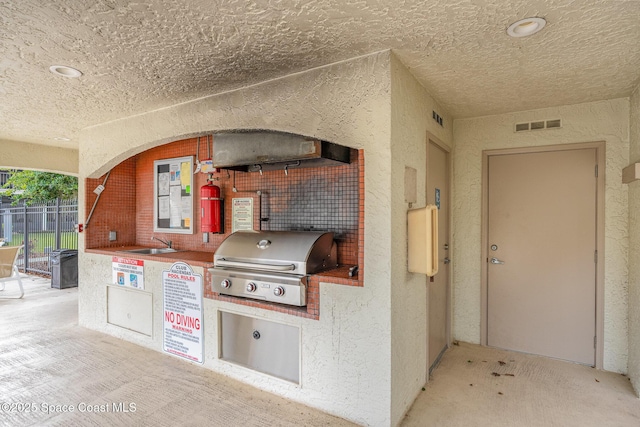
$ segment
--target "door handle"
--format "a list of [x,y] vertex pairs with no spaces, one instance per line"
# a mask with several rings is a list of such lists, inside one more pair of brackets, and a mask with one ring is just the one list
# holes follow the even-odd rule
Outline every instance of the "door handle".
[[498,259],[494,257],[492,258],[491,258],[490,262],[493,264],[505,264],[505,262]]
[[451,262],[450,258],[446,257],[445,257],[443,261],[444,261],[444,264],[449,264]]

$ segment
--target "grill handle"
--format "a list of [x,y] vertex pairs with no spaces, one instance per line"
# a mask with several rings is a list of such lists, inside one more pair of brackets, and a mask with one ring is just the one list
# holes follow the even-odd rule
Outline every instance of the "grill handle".
[[232,267],[248,269],[256,270],[271,271],[288,271],[295,270],[295,265],[293,264],[282,265],[270,264],[254,263],[242,261],[231,261],[223,259],[220,259],[215,262],[215,266],[220,267]]

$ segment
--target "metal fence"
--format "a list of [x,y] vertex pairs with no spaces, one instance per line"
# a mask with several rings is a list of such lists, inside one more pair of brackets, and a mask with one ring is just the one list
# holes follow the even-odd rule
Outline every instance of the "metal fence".
[[0,187],[4,186],[9,178],[11,174],[11,172],[7,171],[0,171]]
[[51,274],[50,253],[58,249],[77,249],[77,240],[76,225],[78,221],[78,207],[77,200],[58,200],[54,202],[44,203],[34,203],[28,206],[22,200],[17,206],[12,206],[9,200],[0,202],[0,241],[6,245],[13,246],[26,245],[19,256],[18,265],[22,271],[49,275]]

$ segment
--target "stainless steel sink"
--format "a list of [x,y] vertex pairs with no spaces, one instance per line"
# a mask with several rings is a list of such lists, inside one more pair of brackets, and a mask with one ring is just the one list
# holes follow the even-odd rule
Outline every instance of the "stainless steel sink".
[[177,250],[172,248],[142,248],[140,249],[124,250],[120,252],[122,252],[138,254],[153,255],[177,252]]

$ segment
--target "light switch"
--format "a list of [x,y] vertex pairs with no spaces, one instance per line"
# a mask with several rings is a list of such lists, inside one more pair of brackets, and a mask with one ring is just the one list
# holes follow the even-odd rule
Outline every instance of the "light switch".
[[116,231],[110,231],[109,234],[109,241],[116,241],[117,237]]

